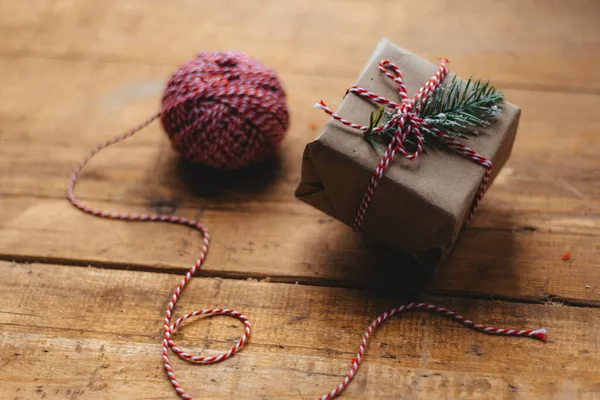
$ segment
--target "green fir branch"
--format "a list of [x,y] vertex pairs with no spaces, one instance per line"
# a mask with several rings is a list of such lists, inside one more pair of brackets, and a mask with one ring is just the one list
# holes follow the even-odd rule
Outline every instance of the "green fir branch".
[[[479,133],[477,128],[484,128],[490,126],[492,118],[497,117],[501,112],[501,106],[504,101],[503,92],[497,91],[491,83],[479,80],[473,81],[471,78],[465,83],[455,77],[450,82],[440,85],[421,107],[419,115],[430,126],[452,136],[466,139],[472,135],[476,137]],[[384,154],[376,142],[376,136],[388,144],[394,136],[394,127],[374,134],[373,129],[388,122],[392,115],[388,109],[381,107],[377,111],[372,111],[368,127],[363,134],[365,138],[380,154]],[[438,139],[436,133],[425,124],[420,129],[424,137],[426,146],[431,147],[431,139]],[[407,137],[408,142],[414,144],[414,139],[412,134]]]

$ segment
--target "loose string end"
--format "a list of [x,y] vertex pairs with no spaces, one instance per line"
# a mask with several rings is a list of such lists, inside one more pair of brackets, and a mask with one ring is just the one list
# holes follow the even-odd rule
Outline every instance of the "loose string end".
[[545,343],[547,343],[547,331],[545,328],[541,328],[531,332],[530,336],[538,339]]
[[319,102],[314,104],[313,107],[314,108],[323,110],[327,112],[328,111],[330,111],[329,107],[321,100]]

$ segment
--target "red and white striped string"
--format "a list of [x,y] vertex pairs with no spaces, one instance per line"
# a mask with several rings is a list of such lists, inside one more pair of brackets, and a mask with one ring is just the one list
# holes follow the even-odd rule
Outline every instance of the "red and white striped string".
[[[133,129],[104,142],[92,149],[74,169],[68,182],[67,197],[74,206],[84,212],[100,217],[119,220],[136,221],[167,222],[187,226],[198,230],[202,236],[202,245],[199,257],[174,290],[166,311],[163,327],[162,358],[167,375],[178,395],[184,399],[192,399],[191,395],[182,388],[176,377],[168,357],[169,348],[178,356],[190,362],[200,364],[208,364],[220,362],[234,355],[243,347],[250,337],[252,327],[247,317],[240,312],[229,309],[201,309],[186,314],[173,321],[174,308],[187,284],[205,261],[209,246],[209,232],[201,222],[174,215],[148,214],[142,214],[121,212],[110,212],[88,206],[76,198],[74,194],[74,188],[82,170],[92,157],[105,148],[132,136],[161,116],[160,113],[153,116]],[[172,340],[172,335],[184,321],[193,317],[214,316],[223,315],[238,318],[244,325],[244,331],[238,342],[226,352],[216,356],[206,357],[187,353],[180,349]],[[363,336],[356,356],[352,359],[349,371],[345,378],[329,392],[322,395],[318,399],[327,400],[338,396],[344,391],[355,375],[363,359],[369,338],[377,328],[381,324],[394,315],[409,310],[420,310],[434,312],[453,319],[468,327],[487,333],[496,335],[530,337],[545,341],[546,337],[546,329],[529,330],[503,329],[475,323],[445,308],[426,303],[411,303],[400,306],[382,314],[370,324]]]
[[[462,155],[472,160],[485,168],[485,173],[474,200],[467,220],[467,224],[474,214],[488,187],[492,166],[491,160],[476,152],[454,138],[435,128],[419,117],[419,110],[432,93],[437,89],[448,73],[447,59],[443,58],[439,70],[430,78],[413,98],[409,98],[401,70],[394,64],[387,60],[383,60],[377,65],[380,71],[398,84],[397,90],[401,100],[400,105],[382,96],[355,85],[349,88],[347,93],[352,93],[392,110],[392,115],[388,122],[371,130],[375,133],[390,129],[394,129],[395,134],[374,172],[359,206],[352,227],[359,232],[378,183],[394,158],[397,152],[409,160],[414,160],[421,154],[424,139],[419,127],[425,126],[432,131],[450,148]],[[315,107],[323,110],[334,119],[351,128],[363,131],[367,130],[368,126],[356,124],[343,118],[331,110],[324,102],[320,101]],[[416,150],[411,154],[404,149],[404,143],[409,133],[413,133],[416,141]]]

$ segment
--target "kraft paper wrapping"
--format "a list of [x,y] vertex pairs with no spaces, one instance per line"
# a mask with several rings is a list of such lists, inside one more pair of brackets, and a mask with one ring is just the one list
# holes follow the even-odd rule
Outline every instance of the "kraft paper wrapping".
[[[428,149],[412,162],[398,154],[379,183],[363,222],[362,229],[365,233],[398,250],[411,253],[422,262],[431,266],[437,265],[452,247],[467,218],[478,187],[484,175],[484,167],[436,143],[434,150]],[[351,226],[370,179],[381,157],[363,137],[361,133],[331,119],[320,135],[306,146],[303,157],[301,181],[296,191],[297,198]],[[439,67],[385,40],[379,43],[357,81],[357,85],[399,103],[395,83],[376,68],[379,61],[386,59],[398,65],[402,72],[409,95],[414,95]],[[480,135],[462,141],[471,148],[493,161],[492,181],[507,160],[513,147],[521,109],[505,101],[501,115],[494,119],[491,127],[479,129]],[[336,112],[346,119],[359,124],[368,125],[370,114],[377,106],[353,94],[347,94]],[[453,78],[451,73],[445,80]]]

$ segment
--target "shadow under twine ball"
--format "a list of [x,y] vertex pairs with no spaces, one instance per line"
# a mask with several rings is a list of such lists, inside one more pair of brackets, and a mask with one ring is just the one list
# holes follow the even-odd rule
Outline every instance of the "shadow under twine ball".
[[179,68],[170,78],[163,96],[160,116],[163,127],[170,138],[173,147],[186,161],[222,170],[235,170],[261,161],[273,155],[282,140],[287,129],[289,119],[284,90],[274,71],[243,53],[234,51],[219,52],[202,52]]

